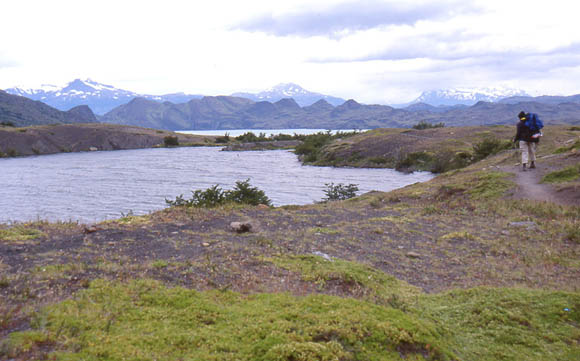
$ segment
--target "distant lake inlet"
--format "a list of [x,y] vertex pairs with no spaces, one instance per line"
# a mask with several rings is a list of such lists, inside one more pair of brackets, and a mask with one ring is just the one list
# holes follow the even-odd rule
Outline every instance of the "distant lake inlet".
[[357,184],[361,193],[373,190],[387,191],[417,182],[427,181],[433,177],[432,173],[424,172],[405,174],[389,169],[369,169],[302,166],[294,153],[285,150],[241,152],[224,152],[218,147],[185,147],[99,152],[71,153],[15,158],[0,159],[0,222],[47,220],[77,221],[88,223],[119,217],[130,212],[134,214],[146,214],[166,207],[165,199],[173,199],[182,194],[188,199],[194,189],[205,189],[218,183],[223,189],[231,189],[236,181],[250,179],[251,185],[263,190],[276,206],[292,204],[302,205],[319,201],[324,197],[325,183]]

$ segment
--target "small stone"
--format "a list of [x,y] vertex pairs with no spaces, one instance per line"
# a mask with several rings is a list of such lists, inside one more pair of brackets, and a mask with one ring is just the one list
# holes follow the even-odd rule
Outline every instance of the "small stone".
[[317,227],[322,227],[323,225],[324,224],[320,221],[316,222],[316,224]]
[[231,222],[230,225],[230,229],[235,232],[238,233],[244,233],[252,231],[253,227],[251,223],[249,222]]
[[89,147],[89,151],[98,151],[98,148],[96,147]]
[[328,261],[332,262],[333,261],[331,257],[327,254],[319,251],[313,251],[312,254],[323,258]]
[[502,235],[509,236],[510,234],[510,232],[505,230],[501,232]]
[[86,234],[93,233],[99,230],[98,229],[96,226],[92,225],[93,226],[85,226],[83,230],[84,233]]
[[518,227],[525,227],[529,229],[532,229],[537,227],[537,225],[535,222],[531,221],[522,221],[518,222],[511,222],[510,221],[509,226]]
[[211,246],[210,245],[210,243],[204,242],[203,241],[202,246],[207,247]]
[[421,255],[418,253],[411,251],[407,253],[406,256],[410,258],[421,258]]

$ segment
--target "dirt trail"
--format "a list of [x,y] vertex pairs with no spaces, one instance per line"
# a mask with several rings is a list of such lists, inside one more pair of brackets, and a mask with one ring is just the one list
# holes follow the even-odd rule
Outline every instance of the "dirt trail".
[[540,183],[543,176],[551,171],[551,168],[540,164],[536,169],[527,169],[526,171],[522,171],[521,165],[511,166],[509,165],[501,167],[501,170],[514,174],[515,176],[514,180],[518,187],[513,197],[517,199],[525,199],[552,202],[557,204],[566,205],[575,204],[574,200],[570,198],[567,192],[558,192],[552,185]]

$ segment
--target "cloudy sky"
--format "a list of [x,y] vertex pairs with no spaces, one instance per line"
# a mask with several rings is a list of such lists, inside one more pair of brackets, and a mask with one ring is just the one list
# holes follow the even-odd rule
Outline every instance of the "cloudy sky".
[[0,17],[0,89],[16,86],[37,87],[44,83],[62,85],[76,78],[88,78],[120,88],[151,94],[178,92],[209,95],[228,94],[239,91],[257,92],[283,82],[294,82],[309,90],[370,103],[392,104],[413,100],[424,90],[452,88],[503,87],[523,89],[533,94],[580,94],[580,6],[569,0],[532,1],[504,0],[441,0],[437,1],[369,0],[253,0],[153,1],[15,0],[3,2]]

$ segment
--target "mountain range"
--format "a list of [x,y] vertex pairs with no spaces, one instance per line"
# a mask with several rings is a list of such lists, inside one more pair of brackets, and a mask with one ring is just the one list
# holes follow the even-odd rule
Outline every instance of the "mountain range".
[[337,106],[343,104],[345,99],[308,91],[296,84],[292,83],[283,83],[275,86],[268,90],[257,93],[248,93],[240,92],[232,94],[232,96],[246,98],[256,102],[263,101],[276,102],[285,98],[291,98],[295,100],[298,105],[302,107],[311,105],[315,103],[319,100],[324,100],[332,105]]
[[537,102],[495,103],[481,101],[471,106],[450,107],[443,111],[438,108],[425,104],[416,104],[407,109],[398,109],[383,105],[369,105],[361,104],[351,99],[336,107],[324,100],[320,100],[309,106],[301,107],[290,97],[273,103],[265,101],[255,102],[246,98],[223,96],[193,99],[186,103],[175,104],[168,102],[160,103],[142,98],[136,98],[104,115],[100,120],[108,123],[143,126],[153,128],[173,130],[202,129],[273,129],[296,128],[349,129],[365,129],[383,127],[409,127],[421,121],[436,123],[442,122],[449,126],[511,124],[517,121],[517,114],[522,110],[539,113],[547,124],[580,124],[580,102],[566,102],[558,104],[549,104]]
[[[37,89],[29,89],[18,87],[6,89],[8,93],[27,97],[34,100],[38,100],[58,109],[65,111],[79,105],[88,105],[95,114],[102,115],[121,105],[125,104],[135,98],[142,98],[158,102],[185,103],[192,99],[200,99],[204,96],[181,93],[158,95],[149,95],[121,89],[94,81],[90,79],[76,79],[64,86],[44,85]],[[434,107],[429,110],[437,112],[445,111],[452,107],[463,105],[471,106],[479,101],[497,102],[506,99],[512,99],[516,102],[523,101],[529,101],[531,97],[521,90],[502,88],[462,88],[460,89],[445,89],[426,91],[410,103],[396,105],[392,107],[424,110],[426,104]],[[249,99],[255,102],[268,101],[273,103],[286,98],[293,98],[300,107],[309,106],[322,99],[334,106],[342,105],[345,101],[341,98],[309,91],[294,83],[282,83],[262,92],[254,93],[242,92],[234,93],[230,96]]]
[[[60,110],[66,110],[79,105],[88,105],[95,114],[102,115],[121,105],[126,104],[136,97],[159,102],[184,103],[192,99],[199,99],[204,96],[181,93],[177,93],[161,95],[153,95],[141,94],[127,90],[119,89],[111,85],[104,84],[88,79],[76,79],[61,87],[53,85],[44,85],[37,89],[32,89],[17,87],[6,89],[7,93],[26,97],[34,100],[38,100]],[[256,102],[263,101],[275,102],[285,98],[292,98],[301,106],[309,106],[322,98],[335,106],[342,104],[345,100],[340,98],[308,91],[293,82],[278,85],[268,90],[257,93],[235,93],[231,96],[247,98]]]
[[[178,94],[171,94],[163,96],[143,96],[89,80],[76,80],[59,89],[48,85],[42,89],[26,90],[12,87],[11,92],[48,101],[64,109],[73,104],[83,101],[93,107],[112,106],[111,99],[122,103],[96,119],[88,106],[77,106],[65,111],[60,111],[40,102],[2,92],[0,120],[22,125],[101,121],[107,123],[131,125],[170,130],[205,129],[270,129],[293,128],[355,129],[385,127],[409,127],[421,121],[438,122],[456,125],[511,124],[520,109],[539,113],[550,123],[578,123],[580,111],[580,95],[565,97],[544,96],[540,97],[531,97],[520,91],[489,90],[482,92],[462,90],[455,91],[425,92],[420,99],[434,103],[436,99],[450,99],[454,97],[471,102],[484,95],[495,102],[481,100],[474,104],[434,105],[416,101],[404,108],[396,108],[385,105],[365,105],[351,99],[347,101],[307,91],[295,84],[282,84],[262,93],[254,94],[242,93],[247,97],[231,96],[205,96]],[[513,96],[501,99],[500,94]],[[302,99],[302,105],[295,99]],[[317,97],[317,101],[309,103]]]
[[444,107],[463,105],[471,106],[480,101],[493,102],[497,102],[503,99],[513,97],[531,98],[526,92],[522,90],[499,87],[493,88],[468,88],[444,89],[425,91],[416,99],[409,103],[394,105],[395,107],[404,108],[416,104],[426,104],[437,107]]
[[204,97],[201,95],[191,95],[183,93],[178,93],[162,95],[152,95],[140,94],[130,91],[116,88],[113,86],[99,83],[90,79],[76,79],[62,87],[51,85],[44,85],[39,89],[29,89],[18,87],[6,89],[6,93],[23,96],[31,99],[40,101],[53,107],[64,111],[79,105],[88,105],[95,114],[102,115],[118,106],[125,104],[137,97],[148,99],[160,102],[168,101],[176,103],[186,102],[192,99]]

